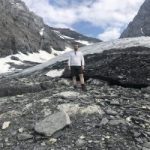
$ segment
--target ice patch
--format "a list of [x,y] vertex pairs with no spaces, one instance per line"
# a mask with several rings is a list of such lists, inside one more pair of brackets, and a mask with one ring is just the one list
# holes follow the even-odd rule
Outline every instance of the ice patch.
[[46,75],[50,77],[59,77],[63,74],[64,70],[64,69],[59,70],[55,69],[57,70],[52,70],[47,73]]

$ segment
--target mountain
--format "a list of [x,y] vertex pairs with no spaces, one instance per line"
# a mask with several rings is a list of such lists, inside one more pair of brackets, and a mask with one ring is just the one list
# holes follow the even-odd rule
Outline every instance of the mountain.
[[[49,53],[50,53],[54,50],[59,51],[65,51],[67,48],[71,48],[74,43],[78,43],[80,47],[90,43],[91,44],[96,42],[100,42],[100,40],[84,36],[74,31],[72,31],[68,29],[62,29],[52,28],[45,24],[44,25],[43,19],[36,15],[28,9],[24,2],[20,0],[1,0],[0,3],[0,38],[0,57],[8,56],[9,55],[16,54],[20,52],[24,54],[36,52],[39,52],[39,50],[43,50]],[[78,40],[83,40],[81,41],[76,41]]]
[[150,36],[150,8],[149,10],[150,6],[150,0],[145,0],[144,4],[141,7],[138,13],[135,17],[132,22],[130,22],[128,26],[121,35],[120,37],[122,38],[131,37],[147,36]]

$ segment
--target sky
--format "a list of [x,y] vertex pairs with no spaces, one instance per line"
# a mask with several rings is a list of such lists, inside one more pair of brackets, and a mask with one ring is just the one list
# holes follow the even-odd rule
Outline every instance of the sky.
[[30,9],[32,11],[43,18],[45,23],[53,27],[69,28],[85,35],[98,38],[104,41],[108,41],[110,40],[119,38],[119,37],[122,32],[133,19],[137,13],[144,0],[23,0]]

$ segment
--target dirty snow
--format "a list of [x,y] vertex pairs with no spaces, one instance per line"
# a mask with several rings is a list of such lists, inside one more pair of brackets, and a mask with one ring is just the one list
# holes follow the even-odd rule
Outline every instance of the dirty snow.
[[58,70],[57,69],[49,71],[46,75],[50,77],[60,77],[64,71],[64,69]]

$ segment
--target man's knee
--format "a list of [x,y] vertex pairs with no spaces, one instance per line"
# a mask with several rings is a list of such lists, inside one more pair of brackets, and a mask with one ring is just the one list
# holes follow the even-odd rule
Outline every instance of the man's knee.
[[83,78],[85,76],[83,74],[79,74],[79,76]]
[[76,79],[76,76],[73,76],[72,79]]

